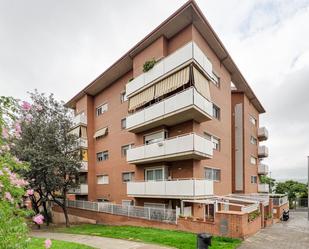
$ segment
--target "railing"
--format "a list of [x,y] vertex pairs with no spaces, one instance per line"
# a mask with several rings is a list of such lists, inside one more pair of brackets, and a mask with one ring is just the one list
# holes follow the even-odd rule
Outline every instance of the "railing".
[[255,203],[257,204],[253,204],[246,206],[242,207],[241,210],[243,212],[250,213],[254,211],[259,210],[259,203]]
[[67,200],[67,206],[70,207],[88,210],[99,212],[107,213],[117,215],[121,215],[125,216],[157,221],[171,223],[177,223],[176,210],[172,209],[158,208],[144,207],[124,205],[120,205],[104,202],[93,202],[77,200]]
[[276,206],[281,206],[287,203],[288,201],[288,196],[284,196],[282,197],[271,197],[273,201],[273,205]]
[[269,191],[269,185],[267,184],[258,184],[258,192],[264,193],[268,193]]
[[88,184],[80,184],[78,187],[70,189],[69,192],[69,193],[74,194],[88,194]]
[[212,103],[205,98],[200,94],[197,91],[194,87],[190,87],[163,100],[132,114],[127,117],[127,129],[129,130],[133,127],[138,126],[149,123],[150,121],[153,122],[157,120],[161,120],[167,117],[172,115],[173,113],[177,113],[177,115],[181,115],[180,111],[188,109],[188,107],[193,106],[197,107],[201,113],[202,113],[210,119],[212,115]]
[[82,165],[80,169],[80,171],[88,171],[88,162],[86,161],[82,161],[81,165]]
[[258,167],[258,174],[268,174],[269,170],[268,165],[264,164],[259,164]]
[[258,148],[258,156],[261,157],[268,157],[269,151],[268,152],[268,147],[264,145],[260,146]]
[[155,64],[153,68],[147,72],[143,73],[131,81],[126,85],[126,93],[128,97],[132,96],[136,92],[149,85],[149,83],[153,82],[163,76],[167,75],[175,69],[186,63],[193,60],[196,61],[209,77],[209,78],[213,79],[212,65],[207,57],[197,45],[193,42],[190,42],[184,46],[168,56],[164,58],[159,62]]
[[88,148],[88,143],[87,138],[78,138],[76,142],[76,146],[75,144],[74,149],[77,149],[82,147],[84,148]]
[[147,145],[143,145],[129,149],[127,152],[127,161],[131,163],[150,161],[167,159],[168,158],[177,157],[184,154],[194,154],[199,155],[202,157],[212,157],[213,153],[213,145],[211,141],[194,133],[190,133],[179,136],[174,137],[155,143]]
[[156,181],[134,182],[127,182],[127,195],[136,196],[149,196],[147,197],[156,196],[163,196],[168,197],[166,196],[175,197],[200,197],[209,195],[213,195],[213,181],[204,179],[187,179],[183,180],[170,180]]
[[87,125],[87,118],[85,114],[80,114],[76,115],[73,119],[73,126],[81,125],[82,124]]
[[268,138],[268,130],[264,127],[260,127],[258,130],[258,137],[260,141],[267,140]]

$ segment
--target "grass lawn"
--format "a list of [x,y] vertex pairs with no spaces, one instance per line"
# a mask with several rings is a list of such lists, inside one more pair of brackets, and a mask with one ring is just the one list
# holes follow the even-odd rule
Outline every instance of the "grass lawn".
[[[71,242],[70,242],[55,240],[52,239],[52,245],[50,249],[89,249],[93,249],[93,247],[88,246]],[[47,239],[39,238],[31,238],[30,244],[28,248],[31,249],[45,249],[44,242]]]
[[[88,225],[73,226],[69,228],[59,228],[57,231],[61,232],[92,235],[98,236],[131,240],[157,244],[168,246],[180,249],[196,249],[196,235],[192,233],[179,231],[165,230],[158,229],[154,228],[148,228],[128,226],[116,226],[96,225],[86,224]],[[237,247],[241,242],[241,240],[221,237],[213,237],[211,249],[233,249]]]

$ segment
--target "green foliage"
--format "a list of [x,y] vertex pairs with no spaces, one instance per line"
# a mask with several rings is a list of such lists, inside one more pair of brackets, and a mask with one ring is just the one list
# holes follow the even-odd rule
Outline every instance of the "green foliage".
[[287,194],[290,202],[291,207],[292,205],[292,200],[296,198],[307,198],[308,194],[308,189],[306,184],[291,180],[287,180],[289,181],[282,182],[278,182],[276,185],[276,187],[275,192],[278,194]]
[[260,211],[256,210],[253,212],[249,213],[248,218],[248,220],[249,222],[254,220],[260,216]]
[[14,144],[10,143],[9,138],[14,135],[12,128],[18,117],[18,106],[17,101],[12,98],[4,97],[0,97],[0,156],[0,248],[3,249],[27,248],[28,229],[25,220],[26,217],[31,215],[32,213],[23,208],[23,200],[25,193],[26,182],[22,180],[16,172],[22,169],[25,170],[28,166],[18,161],[15,157],[12,156],[10,151]]
[[[62,232],[80,234],[84,234],[105,237],[124,239],[132,240],[149,243],[158,244],[165,246],[169,246],[174,248],[183,249],[196,249],[196,234],[187,232],[178,231],[164,230],[153,228],[149,228],[129,226],[117,226],[95,225],[82,225],[80,226],[76,226],[69,228],[63,228],[58,230]],[[212,240],[212,249],[232,249],[236,248],[242,242],[238,239],[226,238],[222,237],[218,237],[214,236]]]
[[30,94],[33,106],[29,109],[23,109],[21,114],[22,118],[21,126],[22,130],[20,137],[15,142],[14,152],[19,159],[28,162],[30,166],[29,170],[20,172],[29,181],[31,186],[37,194],[37,198],[32,197],[32,202],[36,212],[40,212],[38,206],[43,205],[45,220],[49,217],[47,207],[48,200],[56,201],[62,208],[66,208],[64,202],[57,201],[55,197],[60,197],[64,200],[69,189],[76,186],[76,179],[78,176],[81,165],[81,160],[79,152],[74,149],[77,144],[77,136],[69,134],[72,124],[72,117],[71,112],[68,108],[64,107],[64,103],[56,100],[52,94],[47,96],[36,91]]
[[153,58],[154,59],[145,62],[143,66],[143,72],[146,72],[153,68],[157,61]]
[[[51,249],[88,249],[92,249],[93,247],[88,246],[71,242],[62,241],[56,240],[52,240],[51,239],[52,243]],[[29,245],[29,249],[43,249],[44,247],[44,243],[45,239],[39,238],[31,238]]]

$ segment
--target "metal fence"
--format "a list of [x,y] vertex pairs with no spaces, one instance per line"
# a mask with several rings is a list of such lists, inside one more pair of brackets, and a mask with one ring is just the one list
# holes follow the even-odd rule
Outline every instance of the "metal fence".
[[67,200],[67,206],[82,209],[100,212],[112,214],[138,218],[157,221],[171,223],[177,223],[177,219],[176,210],[172,209],[158,208],[144,207],[125,205],[121,205],[105,202],[93,202],[78,200]]
[[299,210],[303,210],[308,208],[308,198],[298,198],[290,200],[290,209]]
[[271,197],[273,200],[273,205],[276,206],[281,206],[287,203],[288,201],[288,197],[286,196],[282,196],[284,197]]

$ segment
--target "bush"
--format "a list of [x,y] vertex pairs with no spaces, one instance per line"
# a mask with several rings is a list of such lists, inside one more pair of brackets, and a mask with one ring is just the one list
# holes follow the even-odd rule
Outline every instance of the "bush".
[[153,68],[156,63],[156,61],[153,57],[153,59],[145,62],[143,66],[143,72],[146,72]]

